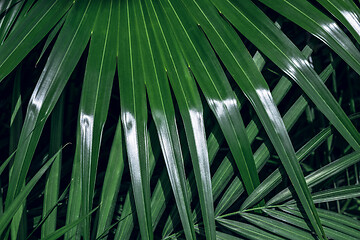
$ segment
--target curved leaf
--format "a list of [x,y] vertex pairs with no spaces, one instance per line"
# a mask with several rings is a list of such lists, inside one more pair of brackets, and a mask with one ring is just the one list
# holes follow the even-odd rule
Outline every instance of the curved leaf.
[[349,0],[336,1],[332,0],[316,0],[324,7],[334,16],[345,26],[346,26],[349,31],[352,35],[357,41],[359,44],[360,42],[360,20],[359,22],[360,11],[359,9],[353,1]]
[[[138,22],[139,34],[138,38],[141,44],[137,46],[140,50],[145,82],[153,118],[156,126],[159,139],[173,191],[186,236],[189,240],[195,238],[195,234],[190,214],[190,202],[186,191],[185,178],[185,172],[179,137],[175,120],[175,112],[173,105],[169,86],[162,63],[156,44],[151,27],[144,25],[149,21],[145,17],[144,10],[140,7],[136,9],[140,14],[141,21]],[[143,8],[146,3],[142,2]]]
[[[166,30],[168,27],[164,22],[165,15],[161,8],[156,9],[152,2],[151,6],[147,6],[149,16],[152,20],[152,24],[150,29],[154,29],[154,36],[159,46],[159,53],[164,62],[165,68],[167,73],[180,109],[181,115],[182,116],[194,169],[196,181],[198,188],[203,217],[205,225],[206,235],[214,237],[215,229],[214,213],[212,196],[211,191],[211,180],[209,162],[205,136],[205,130],[203,116],[203,111],[199,94],[196,92],[197,88],[194,81],[191,77],[179,48],[174,41],[174,37],[171,32]],[[159,71],[163,70],[159,66]]]
[[310,66],[309,62],[304,57],[297,48],[274,24],[268,17],[249,0],[238,1],[228,0],[224,1],[212,0],[216,6],[235,27],[277,65],[281,69],[302,88],[307,95],[316,105],[319,109],[329,120],[355,150],[360,150],[360,135],[349,119],[329,91],[316,73]]
[[51,29],[66,12],[71,6],[73,1],[69,0],[42,0],[35,5],[31,10],[27,16],[20,20],[23,22],[19,23],[17,27],[11,31],[11,33],[6,40],[0,47],[0,82],[14,69],[29,52]]
[[26,184],[21,192],[11,203],[6,209],[0,218],[0,235],[3,235],[2,234],[7,227],[10,222],[11,222],[12,218],[17,212],[19,208],[24,202],[31,191],[35,185],[51,165],[58,155],[62,149],[60,149],[48,162],[43,165],[30,181]]
[[268,231],[281,236],[288,239],[313,239],[313,236],[309,233],[297,228],[292,226],[270,218],[254,214],[247,213],[243,213],[240,215],[251,223],[260,227],[267,230]]
[[[294,0],[290,1],[284,0],[275,0],[271,1],[259,0],[263,3],[281,14],[318,38],[330,47],[352,67],[356,72],[360,74],[360,53],[353,43],[342,30],[335,21],[328,17],[323,13],[307,1],[301,0]],[[335,1],[339,6],[341,1]]]
[[[310,188],[316,185],[321,183],[327,179],[334,176],[338,173],[344,170],[350,166],[360,161],[360,152],[354,152],[334,161],[315,171],[311,173],[305,177],[307,183]],[[291,195],[289,188],[286,188],[271,199],[266,203],[267,205],[276,204],[289,198]]]
[[249,239],[258,240],[256,239],[273,240],[278,240],[283,239],[273,234],[269,233],[254,226],[240,222],[235,221],[233,220],[221,219],[217,221],[222,225],[234,232],[240,235]]
[[[46,66],[31,97],[20,138],[19,143],[19,148],[14,161],[14,165],[18,170],[11,175],[9,192],[8,192],[5,205],[8,205],[20,191],[25,179],[29,166],[46,119],[49,115],[54,107],[64,87],[83,51],[85,47],[90,34],[90,30],[89,23],[84,24],[84,17],[90,18],[94,16],[90,15],[85,15],[88,9],[88,4],[76,4],[72,10],[73,14],[69,14],[67,22],[64,26],[54,47],[55,50],[50,55]],[[90,12],[94,12],[93,8]],[[74,24],[77,28],[73,28]],[[96,4],[93,6],[96,8]]]
[[[279,211],[267,209],[266,212],[267,213],[271,216],[275,218],[285,222],[306,230],[310,230],[307,223],[306,222],[303,218]],[[349,239],[353,239],[352,237],[348,235],[328,227],[324,226],[325,235],[332,239],[340,239],[344,240]],[[319,213],[321,209],[318,209]]]
[[217,119],[228,143],[247,191],[250,192],[259,184],[259,181],[251,151],[250,145],[245,133],[245,128],[238,110],[238,104],[224,73],[219,63],[215,61],[216,57],[212,51],[210,46],[204,36],[202,36],[200,31],[192,18],[188,18],[189,14],[184,6],[178,1],[172,2],[163,0],[161,2],[172,25],[172,29],[176,34],[178,41],[182,48],[185,57],[200,87],[203,92],[210,107]]
[[[349,186],[339,187],[332,189],[330,189],[313,193],[312,196],[314,203],[321,203],[335,201],[341,200],[352,199],[356,198],[360,196],[360,186],[358,185],[351,185]],[[286,204],[290,204],[295,202],[291,200],[286,203]]]

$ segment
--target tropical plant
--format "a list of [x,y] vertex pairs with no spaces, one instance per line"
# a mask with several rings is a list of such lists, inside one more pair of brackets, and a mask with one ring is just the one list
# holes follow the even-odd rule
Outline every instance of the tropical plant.
[[0,168],[0,239],[104,239],[167,239],[172,238],[241,239],[358,239],[360,235],[359,187],[360,135],[358,130],[360,54],[360,9],[352,0],[143,0],[0,0],[0,72],[1,110],[0,148],[3,153]]

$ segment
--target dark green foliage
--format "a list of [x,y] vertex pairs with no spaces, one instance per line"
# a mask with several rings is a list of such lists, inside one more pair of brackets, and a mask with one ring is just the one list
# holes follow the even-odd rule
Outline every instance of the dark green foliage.
[[360,13],[358,2],[331,0],[220,0],[0,0],[0,147],[0,239],[204,239],[356,239],[360,234],[360,190],[359,185],[360,135],[359,130],[360,80]]

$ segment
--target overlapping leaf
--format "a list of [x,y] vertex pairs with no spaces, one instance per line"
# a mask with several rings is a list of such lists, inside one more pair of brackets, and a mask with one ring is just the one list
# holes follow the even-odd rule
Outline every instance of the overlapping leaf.
[[[356,239],[360,231],[358,221],[348,216],[357,211],[359,191],[358,169],[360,136],[354,125],[359,117],[348,118],[340,106],[354,114],[357,110],[356,85],[352,86],[354,73],[347,66],[359,72],[359,10],[356,3],[349,0],[287,1],[224,0],[162,0],[156,1],[108,0],[60,1],[30,0],[26,1],[0,0],[0,86],[13,87],[0,102],[1,108],[11,102],[10,115],[0,115],[0,120],[9,119],[10,140],[6,129],[0,129],[0,134],[7,136],[0,140],[0,147],[13,154],[0,164],[0,229],[4,238],[21,239],[37,237],[55,239],[65,235],[65,239],[100,239],[104,238],[127,239],[187,238],[228,239],[310,239],[315,238]],[[58,155],[44,184],[34,186],[53,159],[38,173],[39,166],[61,146],[62,138],[74,140],[76,127],[76,148],[63,152],[65,157]],[[294,22],[310,35],[291,41],[285,34]],[[325,42],[321,51],[316,47],[311,58],[313,38],[310,34]],[[59,191],[64,189],[62,179],[70,180],[71,188],[58,198]],[[301,131],[289,132],[293,127],[304,128],[313,128],[310,134]],[[64,89],[75,68],[74,80],[68,88]],[[329,210],[314,208],[313,200]],[[280,70],[301,87],[293,86]],[[114,77],[121,90],[112,89]],[[283,26],[279,13],[289,19]],[[336,128],[317,129],[329,125],[327,119]],[[305,182],[299,162],[307,172]],[[319,75],[314,71],[320,66],[325,71]],[[323,84],[332,72],[332,83]],[[22,122],[22,107],[28,107]],[[47,118],[52,115],[51,125],[45,125]],[[275,210],[273,204],[283,203],[282,207]],[[327,140],[325,152],[319,146]],[[348,31],[358,43],[352,44]],[[26,180],[35,174],[35,178],[26,185]],[[307,45],[301,53],[296,47]],[[334,90],[336,101],[327,86]],[[307,185],[314,187],[311,196]],[[46,129],[51,129],[50,142]],[[248,52],[256,52],[252,60]],[[299,199],[291,191],[294,186]],[[81,103],[74,103],[77,94]],[[68,103],[62,112],[61,103]],[[306,110],[308,121],[301,114]],[[334,213],[335,208],[346,213]],[[300,149],[295,154],[293,145]],[[318,56],[324,57],[319,65]],[[65,90],[64,99],[58,100]],[[347,91],[346,83],[353,87]],[[61,106],[53,110],[57,102]],[[340,79],[347,80],[338,85]]]

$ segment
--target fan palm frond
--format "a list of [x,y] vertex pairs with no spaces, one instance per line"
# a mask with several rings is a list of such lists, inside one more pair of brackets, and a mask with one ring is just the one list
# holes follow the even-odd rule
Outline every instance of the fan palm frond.
[[[10,134],[0,131],[3,138],[0,147],[11,151],[0,167],[0,236],[4,239],[24,239],[37,236],[42,239],[100,239],[104,238],[129,239],[140,237],[144,239],[195,238],[218,239],[355,239],[359,234],[359,185],[360,135],[357,129],[359,99],[357,94],[360,90],[353,82],[360,72],[359,7],[350,0],[340,1],[230,0],[143,0],[139,1],[125,0],[50,0],[26,1],[0,0],[0,88],[6,98],[0,101],[4,114],[0,119],[8,126]],[[43,182],[39,181],[49,168]]]

